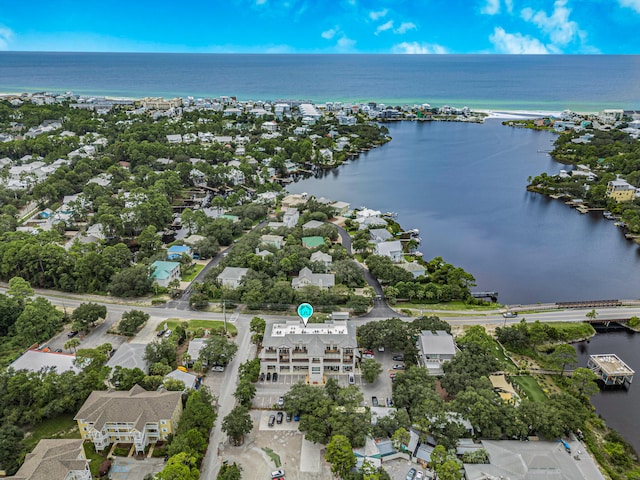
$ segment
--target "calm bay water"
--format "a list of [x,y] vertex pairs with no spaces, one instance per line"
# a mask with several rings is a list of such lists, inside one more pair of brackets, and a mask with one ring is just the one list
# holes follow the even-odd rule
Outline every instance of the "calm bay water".
[[315,101],[377,101],[391,103],[427,102],[436,105],[448,104],[498,110],[506,109],[561,110],[593,111],[608,108],[640,109],[640,56],[466,55],[292,55],[68,53],[0,52],[0,92],[43,91],[71,91],[82,94],[142,97],[151,95],[174,96],[205,96],[236,95],[240,99],[309,99]]
[[[626,440],[634,446],[636,452],[640,452],[640,415],[638,415],[637,407],[640,402],[640,391],[636,374],[635,382],[627,389],[604,389],[592,397],[592,403],[595,407],[598,414],[605,418],[607,425],[621,433]],[[588,342],[581,342],[575,345],[578,353],[579,366],[586,367],[590,355],[615,353],[637,373],[640,372],[640,335],[626,330],[622,330],[606,333],[598,334]]]
[[617,227],[597,213],[582,215],[562,202],[526,191],[527,178],[544,171],[553,174],[566,167],[556,162],[546,153],[552,148],[554,134],[502,126],[499,120],[489,120],[484,124],[402,122],[387,125],[394,140],[322,176],[299,181],[288,188],[293,193],[303,192],[349,202],[354,207],[365,205],[370,208],[399,213],[398,221],[405,229],[418,228],[422,239],[421,250],[427,260],[439,256],[473,274],[478,284],[475,290],[499,292],[499,302],[509,304],[619,298],[637,298],[640,281],[640,259],[638,247],[625,239]]

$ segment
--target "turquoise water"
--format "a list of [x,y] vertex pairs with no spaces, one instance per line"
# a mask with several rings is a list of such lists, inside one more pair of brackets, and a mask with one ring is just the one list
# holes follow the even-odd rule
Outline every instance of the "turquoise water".
[[80,94],[139,97],[150,96],[236,96],[240,99],[306,99],[318,102],[331,101],[374,101],[391,104],[419,103],[446,104],[496,110],[563,110],[592,111],[608,108],[640,109],[640,56],[520,56],[498,55],[274,55],[66,53],[0,52],[0,92],[43,91],[71,91]]

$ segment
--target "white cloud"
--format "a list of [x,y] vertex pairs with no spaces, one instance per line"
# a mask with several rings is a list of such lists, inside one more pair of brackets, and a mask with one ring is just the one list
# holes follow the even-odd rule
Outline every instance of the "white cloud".
[[500,11],[500,0],[487,0],[485,6],[481,9],[481,13],[489,15],[495,15],[499,13]]
[[498,53],[515,54],[546,54],[550,53],[550,49],[548,48],[537,39],[517,33],[514,34],[508,33],[501,27],[495,27],[494,32],[489,38]]
[[384,9],[380,11],[372,11],[369,13],[369,17],[374,21],[379,19],[382,18],[387,15],[388,11],[388,9]]
[[[492,15],[496,15],[501,13],[501,8],[502,0],[485,0],[486,2],[481,9],[481,14]],[[508,13],[512,13],[513,9],[513,0],[504,0],[504,5]]]
[[[568,19],[572,10],[566,7],[567,0],[556,0],[554,4],[554,9],[550,16],[542,10],[536,12],[532,9],[528,7],[521,11],[521,17],[526,21],[533,23],[549,36],[552,42],[559,45],[566,45],[577,37],[582,38],[586,35],[580,30],[578,24],[574,21]],[[636,0],[636,3],[640,3]]]
[[448,53],[447,49],[440,45],[434,44],[430,44],[415,42],[404,42],[394,45],[392,49],[393,53],[410,54],[444,54]]
[[391,20],[389,20],[389,21],[381,25],[379,25],[375,32],[375,35],[377,35],[381,32],[392,29],[393,27],[394,22]]
[[403,34],[410,30],[415,29],[417,28],[415,24],[411,22],[403,22],[398,28],[394,30],[394,33],[401,34]]
[[5,27],[0,24],[0,51],[4,50],[8,50],[10,44],[14,37],[14,32],[7,27]]
[[356,43],[356,41],[345,36],[343,36],[338,40],[337,44],[337,48],[340,50],[348,50],[352,48]]
[[640,13],[640,0],[618,0],[620,5],[620,6],[625,7],[631,8],[632,9],[639,13]]
[[321,33],[321,37],[328,40],[332,39],[336,34],[338,31],[337,27],[333,28],[332,28]]

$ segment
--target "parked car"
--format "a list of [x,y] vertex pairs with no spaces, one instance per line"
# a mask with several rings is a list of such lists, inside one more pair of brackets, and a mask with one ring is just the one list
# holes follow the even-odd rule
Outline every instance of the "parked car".
[[404,361],[404,356],[399,354],[397,355],[393,355],[392,358],[393,361]]
[[355,375],[353,373],[349,373],[348,380],[349,385],[354,385],[355,383]]
[[379,352],[383,352],[385,351],[385,347],[383,346],[379,346],[378,349]]
[[517,312],[513,312],[510,311],[503,313],[503,317],[506,318],[514,318],[518,316]]
[[224,372],[225,368],[225,366],[221,365],[213,365],[211,369],[212,371],[217,372]]
[[280,478],[284,477],[285,474],[283,469],[277,469],[279,470],[272,471],[271,474],[271,478],[273,479]]
[[284,398],[281,396],[280,396],[277,403],[278,407],[283,407],[284,403]]
[[378,407],[379,403],[377,398],[376,396],[372,396],[372,406],[374,407]]
[[157,334],[157,337],[161,337],[165,334],[165,330],[164,329],[160,330]]
[[284,415],[283,412],[279,411],[276,415],[276,421],[279,425],[280,424],[283,422]]
[[406,476],[406,480],[414,480],[416,474],[416,470],[415,468],[411,468],[408,472]]
[[79,331],[72,331],[68,332],[67,336],[70,338],[75,337],[77,334],[78,336]]
[[265,373],[263,372],[261,372],[259,379],[260,381],[264,381],[265,379]]
[[394,405],[394,403],[392,399],[391,398],[387,398],[386,401],[387,407],[393,407]]
[[272,376],[272,381],[275,382],[277,381],[278,376],[277,372],[274,372]]
[[269,427],[273,427],[275,423],[276,418],[275,415],[270,415],[269,419],[268,424]]
[[268,372],[266,376],[266,380],[269,381],[271,380],[271,372]]
[[394,370],[404,370],[405,368],[403,364],[396,364],[391,368]]
[[416,475],[414,480],[423,480],[424,478],[424,472],[422,471],[418,471]]
[[169,338],[171,336],[172,332],[172,330],[168,329],[170,330],[166,330],[166,332],[164,334],[164,338]]
[[298,421],[300,421],[300,417],[299,413],[296,413],[293,418],[293,420],[297,422]]
[[286,416],[286,420],[287,422],[291,422],[292,418],[292,415],[289,413],[287,413]]

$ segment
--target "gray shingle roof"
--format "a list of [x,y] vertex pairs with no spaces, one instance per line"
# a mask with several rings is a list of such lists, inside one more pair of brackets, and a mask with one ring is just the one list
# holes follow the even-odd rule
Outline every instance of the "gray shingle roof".
[[109,422],[132,423],[138,431],[142,431],[146,423],[157,422],[162,419],[171,419],[172,415],[181,399],[182,393],[169,391],[147,391],[136,385],[128,391],[93,391],[75,416],[74,420],[82,420],[89,423],[93,423],[96,430],[102,430],[104,424]]
[[419,340],[421,348],[421,353],[426,354],[455,355],[456,351],[455,344],[452,336],[445,331],[438,331],[434,332],[428,331],[421,331]]
[[148,368],[147,363],[144,359],[146,344],[135,344],[125,343],[118,348],[115,353],[105,365],[113,369],[117,366],[130,369],[137,368],[141,369],[143,372],[148,373]]
[[27,455],[23,464],[14,476],[7,478],[14,480],[64,480],[70,471],[81,471],[85,470],[88,460],[81,458],[84,456],[83,445],[84,441],[81,439],[42,439],[37,445],[33,451]]

